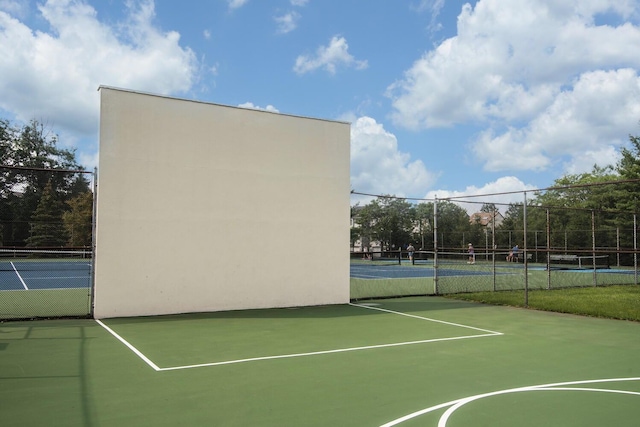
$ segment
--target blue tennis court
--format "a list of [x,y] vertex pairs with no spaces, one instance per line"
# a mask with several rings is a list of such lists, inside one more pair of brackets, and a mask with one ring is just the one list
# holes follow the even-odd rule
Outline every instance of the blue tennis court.
[[[435,270],[431,265],[414,266],[407,264],[379,264],[375,263],[350,264],[350,275],[352,278],[367,279],[385,279],[408,278],[433,278]],[[461,266],[457,268],[450,266],[438,270],[438,275],[443,276],[477,276],[492,275],[491,269],[474,265],[472,266]]]
[[91,283],[91,259],[79,259],[77,260],[28,260],[0,261],[0,290],[24,290],[89,288]]

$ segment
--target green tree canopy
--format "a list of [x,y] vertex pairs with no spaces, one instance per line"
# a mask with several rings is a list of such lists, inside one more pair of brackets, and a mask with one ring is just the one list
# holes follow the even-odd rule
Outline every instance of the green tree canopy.
[[361,235],[380,242],[383,249],[387,250],[392,249],[397,249],[406,245],[411,242],[414,216],[413,206],[409,202],[389,196],[381,196],[361,208],[358,214],[358,222],[361,228]]
[[437,217],[437,221],[438,247],[455,248],[464,247],[471,239],[475,240],[475,236],[471,236],[471,225],[469,215],[465,209],[454,203],[449,201],[437,201],[437,208],[438,212]]
[[[617,165],[616,169],[619,174],[621,179],[626,180],[636,180],[640,179],[640,137],[636,136],[630,136],[630,148],[622,148],[621,153],[621,158]],[[617,205],[619,209],[637,212],[640,210],[640,204],[638,198],[640,191],[640,182],[629,182],[621,185],[620,190],[617,195]]]
[[84,192],[66,202],[70,209],[63,213],[64,226],[69,237],[68,244],[71,246],[89,246],[92,244],[93,216],[93,194],[90,192]]
[[52,184],[48,183],[45,187],[37,207],[32,218],[31,235],[27,240],[27,246],[32,247],[56,247],[65,245],[68,238],[64,226],[62,218],[63,214],[63,206],[61,202],[57,200]]
[[[83,169],[75,159],[75,151],[57,147],[58,137],[46,129],[44,125],[34,120],[21,127],[14,126],[8,120],[0,120],[0,216],[1,226],[0,244],[13,246],[34,245],[34,239],[28,240],[32,234],[31,224],[46,189],[50,185],[47,196],[62,204],[63,211],[69,209],[65,202],[81,194],[89,191],[89,182],[84,174],[69,172]],[[41,210],[37,215],[42,215]]]

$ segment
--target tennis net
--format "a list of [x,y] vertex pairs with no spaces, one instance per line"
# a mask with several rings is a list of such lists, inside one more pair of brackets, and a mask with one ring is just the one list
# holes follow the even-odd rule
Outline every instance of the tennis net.
[[400,251],[370,251],[368,252],[351,252],[350,255],[351,264],[371,264],[369,265],[401,264],[403,253]]
[[551,254],[549,257],[549,270],[566,270],[589,269],[610,269],[609,255],[588,255],[566,254]]

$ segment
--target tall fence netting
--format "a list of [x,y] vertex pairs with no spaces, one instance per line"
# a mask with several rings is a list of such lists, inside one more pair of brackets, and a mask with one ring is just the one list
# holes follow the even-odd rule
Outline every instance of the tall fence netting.
[[0,319],[20,319],[62,317],[81,317],[90,316],[92,312],[94,202],[95,186],[95,172],[1,166],[0,170],[2,181],[0,192]]
[[[446,224],[446,212],[439,212],[435,200],[432,224],[433,248],[422,248],[413,256],[421,262],[400,262],[398,269],[422,269],[422,274],[411,272],[411,281],[401,276],[380,278],[376,269],[371,270],[370,281],[364,276],[354,279],[352,274],[352,291],[359,298],[381,296],[441,294],[487,291],[554,289],[616,285],[637,285],[639,280],[638,261],[638,218],[635,212],[591,208],[568,208],[527,202],[527,192],[522,192],[523,200],[521,204],[508,204],[509,215],[504,217],[495,209],[492,220],[475,228],[474,232],[437,228],[440,222]],[[502,206],[495,198],[488,197],[481,200],[461,198],[455,202],[470,207]],[[400,252],[399,259],[408,259],[408,254]],[[368,292],[367,287],[373,288],[376,292]],[[423,246],[431,246],[431,239]],[[473,246],[473,254],[468,253]]]

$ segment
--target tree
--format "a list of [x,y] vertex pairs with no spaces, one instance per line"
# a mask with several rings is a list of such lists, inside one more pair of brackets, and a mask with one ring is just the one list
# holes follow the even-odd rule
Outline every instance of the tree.
[[75,159],[75,151],[57,148],[58,137],[50,132],[41,124],[34,120],[19,129],[12,125],[6,120],[0,120],[0,159],[1,163],[0,174],[0,217],[2,223],[2,245],[24,246],[32,231],[29,224],[40,202],[47,185],[51,185],[51,197],[62,203],[89,190],[89,181],[81,174],[60,171],[77,170],[83,169]]
[[381,244],[382,249],[387,250],[398,249],[410,242],[412,235],[414,213],[412,205],[404,200],[398,199],[392,196],[381,196],[360,209],[358,213],[358,223],[360,224],[361,238],[369,238],[372,240],[378,240]]
[[68,201],[69,211],[63,213],[63,219],[65,228],[69,239],[68,244],[71,246],[90,246],[92,242],[92,233],[93,225],[92,221],[93,215],[93,194],[90,192],[85,192]]
[[415,242],[419,242],[420,249],[424,250],[428,250],[432,249],[433,235],[433,229],[432,225],[434,216],[434,203],[419,203],[414,208],[414,234],[413,238]]
[[480,212],[489,213],[493,213],[497,212],[497,209],[495,204],[493,203],[484,203],[481,208],[480,211]]
[[[629,136],[631,148],[622,148],[621,153],[621,158],[618,163],[616,169],[622,180],[636,180],[640,179],[640,137],[636,136]],[[638,212],[640,207],[638,196],[640,193],[640,182],[629,182],[621,185],[620,191],[617,195],[618,199],[617,203],[618,209]]]
[[461,207],[449,201],[438,201],[437,206],[437,220],[438,246],[442,248],[456,248],[465,247],[471,237],[471,226],[468,212]]
[[31,229],[31,235],[27,240],[27,246],[32,247],[50,247],[63,246],[67,241],[67,236],[62,219],[63,211],[63,205],[57,199],[51,183],[46,185],[39,203],[33,215]]
[[545,230],[547,221],[546,212],[549,211],[550,246],[557,248],[573,247],[578,248],[588,248],[592,246],[592,214],[597,216],[597,229],[603,233],[598,240],[601,246],[615,245],[615,241],[607,242],[607,235],[607,231],[617,228],[620,215],[615,212],[619,206],[619,201],[623,196],[620,184],[609,184],[613,181],[618,181],[620,177],[611,166],[602,168],[596,165],[591,172],[565,176],[555,181],[552,189],[535,197],[533,204],[540,208],[528,210],[528,228]]

